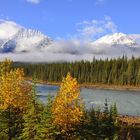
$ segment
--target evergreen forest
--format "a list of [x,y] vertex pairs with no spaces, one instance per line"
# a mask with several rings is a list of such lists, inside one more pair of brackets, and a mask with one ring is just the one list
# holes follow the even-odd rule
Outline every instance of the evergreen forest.
[[140,58],[137,58],[133,57],[129,59],[125,56],[122,57],[117,59],[109,59],[101,60],[103,59],[98,60],[94,57],[92,62],[86,61],[75,62],[71,62],[47,63],[14,63],[14,67],[19,67],[24,68],[25,76],[27,77],[31,77],[35,74],[37,79],[40,80],[50,82],[61,82],[63,77],[65,77],[68,72],[70,72],[72,76],[76,78],[80,84],[85,84],[83,83],[90,84],[97,84],[95,83],[103,84],[124,85],[131,85],[136,86],[140,85]]

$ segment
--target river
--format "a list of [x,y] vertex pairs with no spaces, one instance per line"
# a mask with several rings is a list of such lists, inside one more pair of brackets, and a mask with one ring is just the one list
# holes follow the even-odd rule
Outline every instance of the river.
[[[136,91],[125,91],[113,90],[97,89],[81,88],[81,91],[80,96],[82,97],[85,104],[86,108],[89,108],[88,109],[93,106],[94,107],[99,107],[99,105],[101,109],[103,108],[105,101],[106,98],[107,100],[109,105],[116,103],[119,115],[120,114],[125,115],[140,116],[140,92]],[[44,102],[46,101],[46,96],[50,94],[53,96],[55,96],[57,91],[59,88],[58,86],[48,85],[41,84],[37,84],[37,89],[39,98]]]

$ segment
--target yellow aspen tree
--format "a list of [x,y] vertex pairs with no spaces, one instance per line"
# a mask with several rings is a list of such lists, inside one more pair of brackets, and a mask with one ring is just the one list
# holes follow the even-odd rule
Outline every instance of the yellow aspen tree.
[[30,98],[30,94],[31,88],[28,83],[24,81],[24,74],[23,69],[18,69],[20,68],[15,69],[11,69],[11,66],[12,62],[10,60],[6,59],[3,63],[2,61],[0,68],[1,68],[0,75],[0,108],[2,109],[6,109],[10,106],[12,106],[16,108],[23,109],[26,105],[28,101]]
[[82,101],[80,97],[80,91],[79,86],[76,79],[71,76],[69,72],[66,77],[65,79],[64,77],[60,86],[60,90],[58,91],[57,95],[54,100],[52,107],[53,120],[54,124],[59,126],[61,130],[62,133],[66,133],[73,130],[74,126],[79,123],[83,115],[83,106],[84,108]]
[[[26,104],[27,106],[29,99],[30,101],[30,93],[31,89],[30,85],[25,82],[24,78],[24,74],[23,69],[15,68],[17,69],[12,69],[11,67],[12,63],[10,60],[6,59],[5,61],[0,64],[0,109],[5,115],[6,113],[6,117],[5,119],[7,120],[6,127],[7,125],[6,129],[7,139],[11,140],[16,134],[15,128],[20,129],[22,128],[19,127],[22,123],[22,120],[21,121],[15,118],[18,118],[22,119],[21,115],[26,109]],[[16,128],[13,126],[17,126]]]

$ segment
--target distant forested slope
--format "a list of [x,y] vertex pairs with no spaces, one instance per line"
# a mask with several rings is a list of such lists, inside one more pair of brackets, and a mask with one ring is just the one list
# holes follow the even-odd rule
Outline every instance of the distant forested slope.
[[33,77],[34,73],[36,75],[37,79],[46,81],[51,82],[59,82],[61,81],[63,76],[65,76],[69,72],[71,73],[73,77],[76,77],[79,83],[92,83],[96,84],[97,83],[106,84],[125,85],[140,85],[140,58],[136,58],[132,57],[131,59],[127,59],[127,58],[128,57],[124,56],[123,57],[116,59],[96,60],[94,57],[92,62],[86,61],[75,62],[67,63],[69,62],[55,63],[14,63],[14,67],[23,67],[25,71],[25,75],[28,77]]

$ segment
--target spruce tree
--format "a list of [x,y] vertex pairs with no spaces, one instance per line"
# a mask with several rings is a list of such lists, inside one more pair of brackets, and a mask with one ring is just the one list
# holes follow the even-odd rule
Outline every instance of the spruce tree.
[[39,129],[40,124],[41,120],[41,114],[43,110],[42,106],[39,102],[36,97],[36,91],[35,86],[34,84],[32,91],[32,98],[27,107],[26,113],[24,114],[23,119],[24,120],[23,127],[24,127],[20,138],[26,140],[38,140],[40,138]]
[[47,139],[51,140],[52,138],[52,140],[58,136],[59,136],[60,133],[59,132],[57,128],[58,127],[53,124],[52,111],[52,104],[53,100],[51,95],[50,94],[47,98],[47,103],[44,107],[44,111],[43,109],[42,114],[41,120],[38,131],[39,131],[40,139],[45,140],[49,140]]

